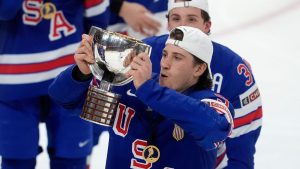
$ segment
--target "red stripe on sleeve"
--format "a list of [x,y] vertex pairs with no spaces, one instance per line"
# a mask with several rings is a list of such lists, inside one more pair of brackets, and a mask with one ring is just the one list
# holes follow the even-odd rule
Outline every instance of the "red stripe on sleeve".
[[103,2],[103,0],[85,0],[84,4],[85,8],[89,8],[97,5]]
[[219,165],[224,158],[226,153],[226,151],[224,152],[220,155],[217,157],[216,163],[216,167]]
[[262,118],[262,107],[259,107],[259,108],[254,111],[255,112],[250,113],[245,116],[235,119],[234,120],[234,128],[237,128],[250,123],[255,120]]
[[50,61],[46,62],[29,64],[0,64],[0,74],[18,74],[35,73],[52,70],[53,69],[68,65],[75,63],[74,60],[73,54],[69,55],[67,55],[62,57],[55,60]]

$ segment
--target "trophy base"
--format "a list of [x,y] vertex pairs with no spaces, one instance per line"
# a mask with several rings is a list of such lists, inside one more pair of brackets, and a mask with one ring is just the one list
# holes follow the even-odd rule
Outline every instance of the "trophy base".
[[117,94],[102,90],[96,86],[92,85],[91,84],[88,90],[87,97],[84,104],[82,113],[80,115],[81,118],[90,122],[105,126],[113,126],[114,121],[117,107],[121,96]]

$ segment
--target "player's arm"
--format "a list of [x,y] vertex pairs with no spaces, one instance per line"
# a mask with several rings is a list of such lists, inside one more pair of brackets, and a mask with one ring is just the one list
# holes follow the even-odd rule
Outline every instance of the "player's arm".
[[[88,87],[92,79],[92,75],[90,76],[85,75],[81,73],[77,66],[73,65],[62,72],[58,75],[49,87],[48,91],[51,98],[53,99],[59,104],[65,107],[66,108],[76,108],[82,106],[83,101],[86,95]],[[82,80],[76,79],[75,75],[76,77],[77,75],[78,77],[78,73],[82,74],[80,75],[79,76],[83,76]]]
[[70,67],[64,71],[60,73],[49,87],[49,95],[57,102],[61,105],[65,107],[73,108],[73,106],[80,106],[77,104],[84,99],[87,90],[90,83],[92,79],[92,75],[88,65],[94,63],[91,45],[92,41],[91,37],[86,34],[82,35],[82,39],[81,43],[76,50],[74,57],[76,64]]
[[14,18],[22,7],[23,0],[12,0],[14,1],[8,0],[0,0],[0,20],[9,20]]
[[158,83],[151,79],[152,71],[152,65],[149,57],[144,52],[135,57],[131,64],[131,70],[127,73],[133,77],[133,84],[137,90],[136,95],[140,100],[165,117],[174,121],[178,125],[195,138],[196,142],[202,147],[207,150],[213,149],[217,147],[218,143],[225,140],[231,131],[233,122],[232,118],[233,110],[232,113],[224,103],[211,99],[205,99],[201,100],[190,97],[169,88],[161,87]]
[[[182,94],[170,89],[162,87],[157,83],[153,80],[148,80],[142,85],[138,88],[136,94],[139,99],[149,106],[154,110],[158,112],[165,117],[172,120],[177,124],[184,129],[184,131],[194,137],[199,146],[203,147],[204,149],[208,150],[216,148],[217,143],[225,140],[229,134],[231,130],[231,125],[229,121],[226,117],[231,117],[232,111],[231,111],[223,106],[224,110],[219,110],[223,113],[218,113],[215,109],[211,107],[206,103],[194,98]],[[223,105],[221,102],[219,105]]]
[[252,73],[250,65],[244,61],[240,61],[236,66],[236,72],[234,76],[236,76],[236,80],[233,85],[235,89],[239,89],[237,96],[231,101],[235,109],[234,128],[232,135],[233,136],[226,141],[228,164],[227,169],[233,169],[237,168],[244,169],[250,169],[254,168],[254,161],[255,147],[257,140],[259,136],[262,123],[262,105],[260,93]]

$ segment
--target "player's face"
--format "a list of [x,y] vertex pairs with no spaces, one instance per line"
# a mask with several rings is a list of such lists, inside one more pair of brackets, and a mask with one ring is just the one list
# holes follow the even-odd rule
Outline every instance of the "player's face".
[[199,73],[200,69],[199,71],[201,65],[197,65],[195,64],[193,56],[189,53],[181,48],[171,44],[167,44],[163,51],[163,55],[160,63],[161,67],[159,82],[161,86],[164,86],[175,90],[181,92],[185,90],[193,85],[197,82],[199,77],[203,72]]
[[193,7],[179,7],[171,10],[169,13],[168,28],[170,32],[173,28],[180,26],[187,26],[194,27],[199,29],[205,33],[208,33],[210,29],[211,25],[211,22],[209,21],[205,22],[201,15],[201,11],[199,8]]

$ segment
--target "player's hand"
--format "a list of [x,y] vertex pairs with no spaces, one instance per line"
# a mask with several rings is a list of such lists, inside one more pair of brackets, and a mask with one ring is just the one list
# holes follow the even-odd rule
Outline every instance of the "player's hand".
[[137,56],[136,53],[136,52],[137,51],[134,50],[130,51],[130,52],[125,58],[123,62],[123,66],[126,67],[128,67],[131,63],[133,60],[133,58]]
[[81,43],[80,45],[75,52],[74,58],[76,63],[79,68],[79,69],[83,74],[87,75],[91,73],[91,72],[88,65],[91,64],[93,64],[95,62],[93,54],[92,45],[92,37],[86,34],[83,34],[82,37]]
[[151,17],[152,13],[144,7],[144,6],[137,3],[132,3],[124,1],[119,13],[119,17],[120,15],[130,27],[135,31],[147,36],[152,36],[158,32],[161,26],[160,22],[157,21]]
[[140,53],[137,57],[134,57],[130,65],[131,67],[131,69],[126,73],[130,76],[133,76],[133,82],[136,89],[137,89],[145,82],[150,79],[151,79],[152,73],[152,64],[148,55],[149,54],[144,53]]

